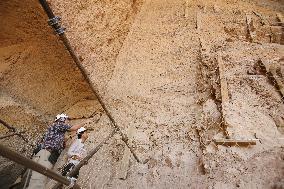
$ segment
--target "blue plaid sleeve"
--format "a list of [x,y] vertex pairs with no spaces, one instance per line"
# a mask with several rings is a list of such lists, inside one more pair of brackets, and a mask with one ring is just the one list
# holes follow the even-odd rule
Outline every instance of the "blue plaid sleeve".
[[61,125],[57,127],[58,130],[62,132],[64,132],[68,131],[71,127],[71,125],[67,124],[63,124],[65,125]]

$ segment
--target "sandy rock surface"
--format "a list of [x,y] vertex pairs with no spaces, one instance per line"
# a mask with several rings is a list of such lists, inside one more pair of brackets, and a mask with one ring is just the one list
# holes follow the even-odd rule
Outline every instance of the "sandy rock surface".
[[[0,39],[0,118],[18,131],[24,131],[23,135],[27,142],[17,136],[1,139],[1,143],[29,158],[36,142],[41,138],[43,133],[48,126],[54,120],[54,116],[69,108],[78,101],[91,100],[95,99],[93,94],[69,55],[62,44],[53,33],[50,27],[46,24],[47,18],[37,1],[0,1],[0,24],[1,26]],[[14,182],[24,168],[7,160],[3,160],[3,165],[7,165],[0,168],[1,180],[1,184],[0,188],[8,188],[8,185]],[[0,136],[8,135],[14,133],[8,129],[4,125],[0,124]]]
[[[124,158],[125,146],[118,136],[113,139],[90,161],[93,163],[83,168],[78,182],[87,188],[170,188],[176,187],[181,188],[248,188],[252,182],[256,188],[268,188],[281,177],[280,167],[272,166],[267,173],[259,172],[245,176],[246,170],[258,169],[267,171],[265,162],[274,162],[283,152],[283,135],[276,124],[283,113],[283,104],[281,96],[265,75],[258,74],[248,75],[255,67],[259,59],[281,59],[283,52],[280,26],[273,26],[277,20],[276,13],[281,13],[282,2],[250,1],[235,2],[231,1],[196,1],[146,0],[142,1],[117,1],[107,2],[75,1],[71,3],[59,1],[49,1],[55,12],[61,15],[68,30],[67,34],[76,51],[82,58],[82,63],[90,74],[90,78],[99,91],[117,123],[125,134],[129,134],[130,126],[134,131],[131,141],[139,158],[147,164],[139,164],[130,156],[129,169],[122,169],[120,164],[127,164],[129,159]],[[212,142],[213,138],[225,138],[224,133],[235,139],[260,139],[256,146],[242,147],[229,147],[217,146]],[[218,69],[218,55],[222,58],[224,65],[224,76],[227,80],[228,100],[223,108]],[[227,126],[225,130],[220,119],[221,115],[226,117]],[[127,171],[127,177],[124,181],[117,177]],[[252,164],[256,158],[260,158],[264,163]],[[277,164],[282,164],[280,159]]]
[[[284,138],[283,128],[284,116],[283,94],[279,82],[283,82],[283,53],[283,27],[279,21],[284,9],[283,1],[261,0],[246,1],[216,0],[203,1],[175,0],[148,0],[78,1],[48,0],[49,4],[56,14],[62,17],[63,26],[67,28],[66,35],[86,70],[92,84],[98,92],[121,131],[108,140],[80,171],[78,182],[83,188],[240,188],[266,188],[281,187],[283,175],[283,150]],[[86,147],[89,151],[99,144],[115,128],[84,81],[60,42],[52,35],[49,27],[44,30],[49,36],[38,34],[33,38],[27,35],[33,31],[28,27],[23,29],[22,39],[11,35],[5,26],[4,34],[0,35],[6,41],[0,52],[0,68],[1,88],[5,89],[0,101],[6,119],[14,120],[7,114],[16,106],[33,116],[42,122],[51,121],[51,115],[59,111],[68,113],[72,119],[71,125],[86,121],[85,126],[91,129]],[[237,145],[230,146],[216,145],[213,140],[227,138],[240,140],[257,139],[256,145],[241,146]],[[63,152],[54,170],[58,170],[64,163],[66,154]],[[44,13],[40,11],[36,17],[42,28],[46,26],[43,21]],[[127,136],[132,153],[123,141],[122,136]],[[67,148],[76,136],[72,132],[67,143]],[[16,62],[23,62],[33,68],[31,73],[27,71],[26,66]],[[43,122],[39,124],[40,132],[44,130]],[[133,156],[133,151],[138,156],[139,162]],[[48,90],[49,94],[42,92],[43,88]],[[7,10],[4,15],[13,15]],[[15,21],[17,16],[9,16]],[[38,83],[45,84],[40,88]],[[19,100],[19,95],[25,98]],[[278,79],[271,80],[272,76]]]

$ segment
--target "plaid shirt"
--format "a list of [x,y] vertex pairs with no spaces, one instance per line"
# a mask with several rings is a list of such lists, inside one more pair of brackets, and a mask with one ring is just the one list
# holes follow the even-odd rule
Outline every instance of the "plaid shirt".
[[49,127],[47,132],[45,135],[42,148],[51,148],[52,150],[56,150],[60,151],[64,149],[64,145],[63,147],[64,141],[64,136],[65,132],[71,128],[72,127],[68,124],[65,124],[61,122],[55,122]]

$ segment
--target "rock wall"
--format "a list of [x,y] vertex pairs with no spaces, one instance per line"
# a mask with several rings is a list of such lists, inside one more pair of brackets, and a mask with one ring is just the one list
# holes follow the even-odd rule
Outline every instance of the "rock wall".
[[[95,98],[86,82],[63,45],[54,34],[52,30],[47,24],[47,17],[42,10],[38,1],[24,1],[12,0],[12,1],[0,1],[0,23],[1,27],[0,38],[0,119],[6,122],[20,131],[25,131],[24,136],[29,143],[24,142],[20,137],[14,136],[9,138],[1,139],[2,143],[28,157],[30,156],[36,141],[40,138],[47,127],[53,120],[55,115],[64,111],[72,106],[79,101],[90,100],[94,100]],[[1,159],[1,163],[0,174],[2,175],[0,180],[1,186],[5,188],[15,180],[22,170],[18,165]],[[0,123],[0,136],[12,133]]]
[[[224,188],[249,187],[250,183],[259,188],[269,188],[282,177],[278,166],[283,153],[283,137],[276,123],[280,118],[283,111],[283,103],[279,92],[265,75],[254,74],[253,79],[249,74],[259,60],[276,60],[282,67],[283,41],[283,32],[276,15],[283,13],[283,4],[279,1],[190,1],[182,0],[108,1],[78,1],[66,2],[49,0],[50,4],[56,13],[62,16],[64,25],[67,26],[67,34],[72,44],[81,58],[83,64],[90,74],[91,80],[97,88],[122,131],[128,135],[137,155],[143,163],[137,163],[130,154],[118,134],[98,152],[80,172],[79,183],[86,188],[114,188],[118,186],[122,188]],[[244,147],[226,147],[214,145],[213,139],[226,137],[237,139],[260,139],[256,146]],[[221,90],[218,57],[224,62],[225,76],[229,93],[228,105],[222,109],[223,104]],[[99,129],[103,123],[101,119],[96,125],[97,133],[104,131],[106,135],[111,132],[111,128]],[[90,142],[95,143],[103,138],[93,132]],[[226,125],[222,121],[222,116],[226,118]],[[275,166],[267,167],[269,161]],[[253,163],[258,159],[263,162]],[[267,173],[261,172],[262,168]],[[258,170],[252,174],[252,170]]]
[[[277,85],[271,81],[271,74],[265,67],[277,67],[278,81],[283,80],[283,27],[281,23],[284,5],[282,1],[244,1],[222,0],[214,1],[190,0],[155,0],[73,1],[48,0],[56,15],[62,16],[63,26],[67,27],[66,34],[88,73],[92,83],[98,91],[123,134],[127,136],[140,162],[136,161],[118,133],[107,142],[81,170],[78,182],[83,188],[271,188],[276,184],[281,187],[283,156],[283,94]],[[57,110],[51,100],[45,101],[41,98],[26,102],[47,115],[54,111],[64,109],[75,118],[88,118],[87,126],[93,129],[87,142],[87,147],[90,151],[111,132],[113,127],[97,101],[82,101],[89,93],[70,95],[78,101],[75,105],[61,104]],[[73,91],[89,91],[81,87],[79,75],[77,79],[65,79],[76,87],[59,93],[61,85],[56,86],[57,80],[46,84],[57,94],[62,94],[66,98]],[[231,146],[216,145],[214,139],[258,139],[256,145],[242,146],[235,145]],[[54,63],[54,68],[40,66],[36,68],[43,71],[50,70],[56,75],[63,68]],[[63,153],[54,171],[65,162]],[[51,51],[44,51],[43,55],[54,53],[56,47]],[[14,89],[14,94],[19,96],[23,91]],[[23,96],[30,97],[32,92],[28,90]],[[68,55],[62,54],[50,57],[61,58]],[[46,108],[40,109],[39,103],[44,103]],[[8,81],[4,80],[3,86],[7,86]]]

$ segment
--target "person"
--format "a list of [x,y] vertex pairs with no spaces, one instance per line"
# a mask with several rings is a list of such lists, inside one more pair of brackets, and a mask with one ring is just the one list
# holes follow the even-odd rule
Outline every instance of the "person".
[[[33,160],[51,170],[53,166],[56,162],[61,152],[64,148],[64,136],[67,131],[76,131],[83,125],[77,125],[71,126],[68,122],[68,116],[65,114],[58,114],[55,119],[53,124],[49,127],[42,140],[39,151],[37,151],[33,159]],[[32,171],[30,182],[28,189],[44,189],[47,182],[47,177],[35,171]]]
[[[73,142],[68,150],[67,154],[67,158],[68,158],[67,162],[63,167],[62,171],[62,175],[65,176],[76,166],[78,165],[83,158],[87,155],[84,147],[84,143],[87,139],[88,138],[87,129],[86,129],[83,127],[81,127],[77,132],[77,139]],[[77,172],[76,175],[72,176],[75,178],[78,178],[79,172]]]

